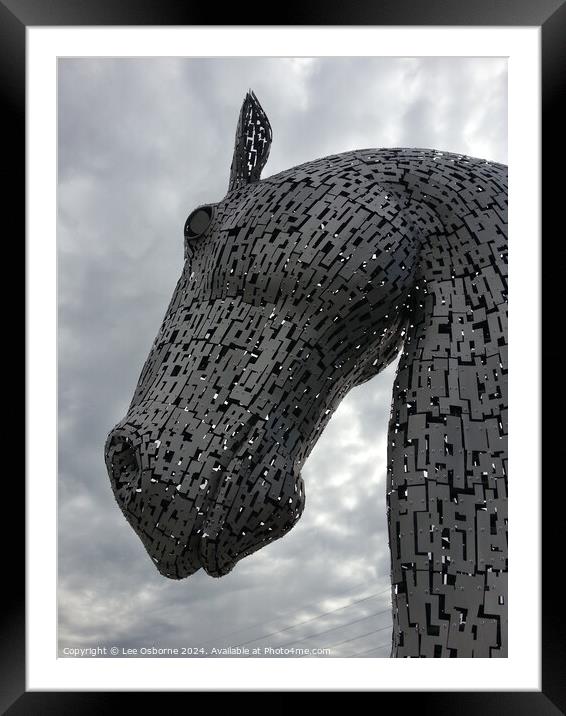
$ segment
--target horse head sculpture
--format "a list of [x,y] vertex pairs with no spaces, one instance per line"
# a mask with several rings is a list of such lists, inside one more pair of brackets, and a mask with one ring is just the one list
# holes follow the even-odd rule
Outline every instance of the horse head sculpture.
[[220,201],[195,208],[184,225],[185,264],[159,332],[150,351],[125,418],[109,434],[105,448],[106,465],[117,502],[162,575],[179,580],[202,568],[217,578],[229,572],[239,560],[287,533],[299,519],[306,501],[300,470],[336,407],[349,390],[376,375],[402,351],[393,389],[388,445],[387,498],[394,624],[392,656],[506,656],[507,492],[506,453],[507,167],[465,156],[424,149],[369,149],[328,156],[260,180],[272,139],[270,123],[252,91],[244,100],[238,123],[228,193]]

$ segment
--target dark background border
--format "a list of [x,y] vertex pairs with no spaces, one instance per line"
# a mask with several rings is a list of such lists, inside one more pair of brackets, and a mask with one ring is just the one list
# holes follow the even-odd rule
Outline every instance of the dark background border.
[[[565,188],[563,178],[554,176],[554,167],[565,167],[563,133],[564,115],[558,107],[566,70],[566,0],[372,0],[351,0],[343,5],[337,0],[315,0],[308,3],[288,0],[276,18],[268,19],[266,6],[223,4],[221,25],[374,25],[541,26],[542,51],[542,225],[549,247],[553,230],[561,240],[564,234],[563,212]],[[25,26],[152,25],[216,25],[220,7],[183,0],[0,0],[0,96],[2,104],[2,175],[4,179],[3,248],[25,247]],[[4,493],[4,517],[12,504],[21,509],[12,515],[13,529],[4,528],[4,606],[0,614],[0,709],[13,716],[104,713],[117,707],[132,710],[140,695],[145,707],[164,713],[164,694],[152,692],[26,692],[25,687],[25,591],[24,474],[14,452],[10,461],[5,463],[5,480],[11,479],[9,493]],[[459,716],[500,714],[552,716],[566,712],[566,690],[562,658],[564,650],[563,630],[566,620],[559,581],[565,573],[556,547],[563,542],[562,530],[564,521],[563,497],[543,490],[542,692],[380,692],[378,697],[380,708],[413,708],[423,714]],[[561,260],[545,263],[543,328],[561,326],[557,311],[561,304],[564,275]],[[550,466],[563,441],[562,420],[546,421],[545,442],[552,447],[544,462]],[[556,343],[541,352],[542,368],[554,369],[564,361]],[[168,707],[172,696],[181,697],[184,708],[196,708],[188,692],[167,692]],[[547,394],[554,402],[562,399],[554,381]],[[539,350],[539,336],[532,336],[533,352]],[[563,472],[552,469],[560,480]],[[272,699],[262,709],[273,706]]]

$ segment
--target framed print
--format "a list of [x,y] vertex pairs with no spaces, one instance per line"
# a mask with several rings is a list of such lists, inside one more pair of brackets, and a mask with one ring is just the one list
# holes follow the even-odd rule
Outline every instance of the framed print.
[[[163,5],[159,20],[149,10],[56,4],[50,9],[6,2],[6,93],[14,109],[12,136],[26,146],[27,425],[25,583],[6,622],[6,709],[11,713],[97,709],[105,691],[379,691],[423,699],[436,709],[557,713],[564,706],[549,586],[540,595],[541,535],[547,557],[556,542],[551,499],[542,516],[538,333],[540,322],[540,109],[542,105],[544,218],[560,204],[546,168],[556,163],[554,96],[558,94],[563,4],[506,13],[494,7],[440,17],[441,8],[390,10],[363,18],[331,8],[324,22],[299,15],[284,26],[210,25]],[[506,313],[495,314],[506,299],[507,165],[509,170],[510,363],[509,464],[517,478],[509,484],[509,599],[507,595],[507,459],[500,442],[506,434]],[[439,257],[439,225],[465,248]],[[13,177],[22,177],[22,157],[15,156]],[[449,359],[426,358],[445,345]],[[429,658],[453,658],[439,669]],[[459,220],[465,203],[478,207]]]

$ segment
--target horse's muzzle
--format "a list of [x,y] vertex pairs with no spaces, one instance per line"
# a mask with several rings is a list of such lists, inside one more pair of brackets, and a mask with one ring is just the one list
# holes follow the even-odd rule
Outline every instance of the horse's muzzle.
[[223,434],[211,433],[205,452],[184,438],[181,442],[166,438],[167,430],[163,431],[162,440],[144,431],[140,421],[130,416],[107,435],[105,459],[114,495],[125,517],[138,535],[161,574],[174,579],[186,578],[202,567],[210,576],[219,577],[229,573],[238,561],[288,532],[298,520],[304,508],[304,487],[299,473],[290,459],[280,453],[281,446],[268,440],[255,440],[253,449],[242,436],[227,448]]

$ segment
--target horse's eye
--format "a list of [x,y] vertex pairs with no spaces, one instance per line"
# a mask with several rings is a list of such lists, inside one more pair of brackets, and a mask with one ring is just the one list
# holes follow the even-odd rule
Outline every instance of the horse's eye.
[[213,214],[213,206],[203,206],[194,210],[188,217],[185,223],[184,231],[184,235],[186,239],[190,240],[198,238],[204,234],[211,222]]

